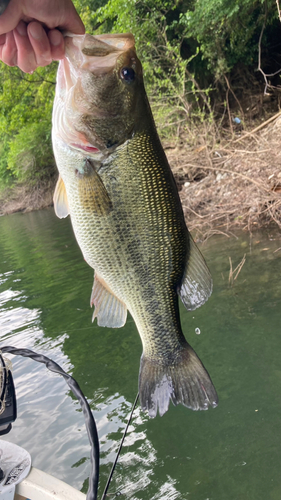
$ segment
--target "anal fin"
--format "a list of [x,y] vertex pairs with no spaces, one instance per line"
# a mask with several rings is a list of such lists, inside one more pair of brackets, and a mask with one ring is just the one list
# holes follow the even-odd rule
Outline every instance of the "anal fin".
[[90,302],[90,304],[95,306],[94,315],[93,313],[92,322],[97,317],[97,322],[99,326],[105,326],[111,328],[118,328],[124,326],[126,322],[127,314],[127,309],[126,305],[115,296],[109,288],[103,279],[95,272],[95,276]]
[[189,258],[184,273],[181,286],[178,292],[183,303],[187,310],[193,310],[199,307],[207,301],[212,292],[212,277],[205,261],[200,251],[190,235],[190,249]]

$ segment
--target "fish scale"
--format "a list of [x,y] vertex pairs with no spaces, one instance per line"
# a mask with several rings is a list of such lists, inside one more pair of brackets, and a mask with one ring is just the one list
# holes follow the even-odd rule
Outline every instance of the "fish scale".
[[[184,336],[181,327],[178,300],[179,295],[187,309],[192,310],[204,303],[212,292],[212,280],[205,262],[187,229],[176,185],[157,133],[143,84],[141,65],[134,50],[132,35],[102,35],[94,37],[84,35],[66,38],[66,60],[60,64],[58,81],[62,87],[57,86],[53,117],[53,147],[60,176],[54,197],[55,211],[60,218],[70,215],[75,235],[86,261],[95,271],[91,302],[95,307],[93,316],[101,326],[120,327],[126,322],[126,310],[130,311],[142,340],[143,350],[140,367],[139,388],[141,406],[152,417],[167,412],[170,400],[175,404],[181,403],[194,410],[217,406],[217,395],[208,373]],[[87,154],[91,149],[97,153]]]
[[[186,252],[184,241],[184,227],[179,218],[181,227],[173,226],[172,209],[169,210],[169,188],[159,174],[163,168],[159,162],[157,170],[156,158],[151,162],[148,153],[140,162],[136,152],[139,139],[136,135],[130,144],[122,147],[116,152],[112,161],[107,163],[100,175],[114,208],[118,206],[118,210],[113,210],[101,219],[99,214],[95,214],[90,208],[86,211],[88,219],[85,215],[85,200],[79,196],[80,190],[73,189],[73,198],[68,200],[74,207],[75,214],[72,218],[74,231],[87,261],[102,277],[117,296],[126,304],[137,324],[144,323],[142,331],[147,333],[147,323],[150,324],[149,315],[155,322],[155,302],[159,303],[161,308],[159,314],[168,329],[171,317],[175,323],[175,312],[171,315],[170,301],[163,292],[163,288],[176,287],[182,275]],[[171,251],[171,247],[167,244],[171,238],[168,226],[173,227],[176,252],[173,259],[173,269],[170,265],[171,259],[166,257]],[[118,167],[129,156],[132,175],[128,176],[125,170]],[[153,197],[154,185],[162,182],[162,196]],[[152,250],[156,240],[161,249],[160,256]],[[156,288],[154,277],[160,267],[162,272]],[[77,177],[77,184],[84,183],[86,179]],[[171,274],[175,274],[178,268],[176,279],[171,283]],[[107,244],[109,237],[114,240],[109,248]],[[138,298],[141,293],[144,303],[139,304]],[[173,206],[175,196],[170,196]],[[144,138],[140,137],[141,144],[145,143]],[[161,296],[157,299],[157,287]],[[138,240],[134,236],[134,230],[138,235]],[[181,230],[182,238],[177,237]],[[148,167],[143,170],[142,163]],[[131,205],[136,209],[132,213]],[[172,340],[172,333],[167,337]],[[112,177],[116,178],[112,185]],[[120,273],[123,279],[120,283]],[[129,252],[127,246],[131,245]],[[139,188],[136,192],[136,184]]]

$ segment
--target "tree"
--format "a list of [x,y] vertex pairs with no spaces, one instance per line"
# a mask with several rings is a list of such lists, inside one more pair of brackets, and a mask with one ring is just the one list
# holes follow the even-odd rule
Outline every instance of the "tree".
[[[275,0],[125,0],[75,0],[75,5],[86,27],[87,32],[93,34],[112,32],[132,32],[135,36],[137,52],[143,66],[146,85],[157,122],[165,125],[166,133],[171,134],[172,129],[166,126],[172,123],[187,122],[192,114],[204,120],[212,115],[214,88],[217,96],[223,103],[225,98],[226,82],[239,69],[263,81],[263,76],[257,72],[258,62],[267,74],[276,73],[274,84],[278,84],[281,66],[280,25]],[[41,181],[53,175],[55,170],[50,138],[52,105],[54,96],[57,63],[44,68],[40,68],[32,75],[25,75],[15,68],[9,68],[0,63],[0,186],[12,181],[30,182]],[[243,90],[244,81],[239,85]]]

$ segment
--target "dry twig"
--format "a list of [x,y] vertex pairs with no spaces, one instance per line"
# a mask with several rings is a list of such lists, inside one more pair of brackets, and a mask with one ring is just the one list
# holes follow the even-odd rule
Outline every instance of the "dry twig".
[[167,150],[167,155],[177,180],[180,186],[180,196],[189,229],[197,234],[200,241],[220,232],[231,235],[234,229],[241,229],[251,231],[256,228],[273,223],[281,228],[281,154],[280,145],[281,121],[281,112],[256,128],[245,140],[243,149],[237,149],[235,143],[225,143],[221,141],[219,145],[211,145],[208,141],[208,135],[198,132],[197,136],[193,133],[192,138],[187,137],[186,142],[194,145],[192,150],[180,144],[179,148]]
[[229,284],[233,285],[241,271],[242,268],[245,263],[246,259],[246,255],[245,253],[242,259],[233,271],[232,262],[232,260],[230,256],[229,257],[230,267],[229,276],[228,280]]

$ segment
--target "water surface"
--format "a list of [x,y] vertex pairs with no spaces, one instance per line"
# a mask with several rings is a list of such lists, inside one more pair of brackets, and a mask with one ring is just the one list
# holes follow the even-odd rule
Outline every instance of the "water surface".
[[[210,373],[219,395],[219,406],[206,412],[193,412],[181,406],[173,407],[161,418],[149,419],[137,406],[111,485],[109,498],[156,500],[230,500],[245,499],[249,500],[280,499],[281,491],[280,459],[281,367],[280,303],[281,295],[281,238],[279,233],[270,230],[250,236],[243,233],[229,239],[223,236],[214,237],[201,247],[214,278],[214,292],[207,304],[191,314],[181,309],[183,331]],[[59,221],[51,210],[27,214],[17,214],[0,218],[0,328],[1,344],[33,349],[52,358],[76,378],[91,405],[97,423],[101,445],[100,494],[103,489],[136,394],[141,343],[133,321],[129,316],[125,327],[117,330],[97,327],[91,324],[90,296],[94,273],[84,261],[73,236],[69,219]],[[89,469],[89,447],[81,410],[62,378],[47,371],[45,367],[28,359],[9,356],[13,362],[18,404],[18,417],[7,439],[25,448],[31,453],[34,465],[86,492]],[[245,253],[246,261],[234,284],[229,283],[230,256],[234,269]]]

